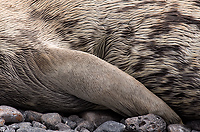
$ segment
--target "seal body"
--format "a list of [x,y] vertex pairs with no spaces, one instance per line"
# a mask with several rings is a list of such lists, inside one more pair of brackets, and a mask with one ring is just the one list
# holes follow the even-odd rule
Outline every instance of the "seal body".
[[[106,105],[99,101],[90,103],[90,99],[75,94],[78,90],[85,92],[84,88],[71,85],[66,89],[62,88],[68,85],[63,79],[69,73],[79,80],[70,79],[66,82],[76,83],[83,82],[91,78],[84,78],[89,75],[89,71],[81,73],[81,67],[73,69],[79,62],[83,71],[90,67],[95,69],[90,76],[95,76],[97,80],[104,80],[104,76],[100,77],[94,73],[107,72],[116,75],[111,71],[117,67],[122,70],[116,70],[120,73],[115,76],[128,76],[128,74],[135,78],[147,87],[147,88],[164,101],[183,118],[192,119],[200,119],[200,91],[199,87],[200,83],[200,58],[199,54],[200,50],[200,3],[197,1],[155,0],[151,1],[147,0],[142,1],[138,0],[79,0],[12,0],[8,1],[0,0],[1,5],[0,14],[0,62],[1,66],[0,73],[0,83],[2,104],[10,104],[27,108],[37,109],[44,104],[51,106],[51,110],[60,111],[64,111],[67,107],[70,112],[76,112],[88,109],[95,108],[97,104]],[[109,78],[110,82],[118,79],[105,74],[105,78]],[[121,89],[115,89],[116,91],[133,85],[128,83],[124,88],[120,85]],[[90,87],[92,81],[86,81],[86,87]],[[112,108],[122,114],[126,109],[116,110],[113,106]],[[57,108],[59,104],[64,104],[60,110]],[[108,69],[105,67],[112,67],[107,71],[98,69]],[[145,94],[141,94],[139,98],[145,98]],[[85,61],[81,61],[81,56],[84,56]],[[148,95],[154,99],[154,96],[147,92]],[[124,94],[128,94],[127,90],[123,90]],[[46,89],[44,96],[40,95]],[[106,107],[112,106],[108,102]],[[114,83],[105,86],[114,86]],[[73,65],[72,57],[76,63]],[[148,111],[150,106],[146,103]],[[61,74],[61,68],[65,74]],[[84,76],[81,80],[79,75]],[[89,94],[95,93],[96,89]],[[137,111],[140,108],[133,108]],[[123,99],[119,97],[119,102]],[[81,52],[87,52],[87,55]],[[92,54],[98,57],[88,55]],[[54,104],[54,101],[60,102]],[[102,94],[98,96],[106,96]],[[126,106],[132,105],[128,103]],[[135,115],[139,114],[136,111]]]

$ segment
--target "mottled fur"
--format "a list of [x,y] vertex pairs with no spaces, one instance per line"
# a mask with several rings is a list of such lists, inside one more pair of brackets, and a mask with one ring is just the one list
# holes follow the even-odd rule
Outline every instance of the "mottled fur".
[[[38,91],[32,90],[20,100],[13,100],[12,104],[18,102],[23,104],[24,101],[30,100],[30,104],[35,108],[37,101],[36,97],[30,98],[30,94],[34,93],[34,95],[41,92],[38,86],[44,87],[41,82],[48,80],[48,76],[39,79],[38,72],[44,73],[49,72],[53,69],[54,64],[49,63],[52,58],[46,55],[46,47],[57,48],[55,47],[77,50],[87,52],[96,56],[116,66],[123,71],[134,77],[142,83],[155,94],[162,99],[182,117],[189,119],[200,119],[200,106],[199,102],[200,98],[200,54],[200,2],[196,0],[191,1],[187,0],[109,0],[32,0],[0,0],[0,59],[0,88],[7,86],[12,87],[21,81],[27,86],[34,86],[29,82],[34,82]],[[78,101],[77,104],[82,104],[78,109],[76,103],[70,107],[79,111],[82,107],[93,108],[94,104],[75,98],[77,97],[71,96],[68,101]],[[8,95],[11,96],[20,96],[20,91],[5,91],[0,94],[3,98]],[[33,56],[39,59],[26,61],[29,56]],[[55,92],[54,96],[51,91],[48,96],[57,97]],[[47,83],[50,85],[45,87],[54,87],[55,84]],[[43,104],[42,100],[46,100],[44,96],[39,103]],[[39,67],[30,67],[35,63]],[[61,104],[67,101],[61,99]],[[9,79],[4,76],[5,75],[9,76]],[[60,89],[61,94],[63,89]],[[53,107],[56,107],[49,102]],[[36,73],[29,73],[31,71]],[[22,85],[20,89],[24,88]]]

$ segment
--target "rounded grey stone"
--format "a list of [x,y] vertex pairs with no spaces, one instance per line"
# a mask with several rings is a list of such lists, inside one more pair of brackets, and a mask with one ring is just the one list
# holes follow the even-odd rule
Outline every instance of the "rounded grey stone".
[[30,121],[28,122],[35,121],[40,122],[41,120],[42,113],[40,113],[33,111],[25,111],[24,114],[25,121]]
[[0,118],[4,119],[6,123],[21,122],[25,119],[24,118],[21,112],[14,108],[9,106],[1,105],[0,108]]
[[20,124],[19,122],[19,127],[22,128],[27,128],[31,127],[32,124],[29,122],[21,122]]
[[70,126],[71,129],[75,129],[77,125],[77,123],[68,119],[67,117],[63,117],[62,119],[65,124],[69,126]]
[[8,126],[9,129],[14,129],[15,130],[20,128],[20,125],[18,123],[14,123]]
[[31,127],[27,128],[28,127],[24,128],[21,128],[16,131],[17,132],[48,132],[44,129],[35,127]]
[[152,114],[147,114],[149,115],[145,115],[136,117],[128,118],[125,120],[126,130],[131,131],[136,131],[134,132],[143,131],[154,132],[158,131],[162,132],[166,130],[166,122],[159,116]]
[[59,123],[61,123],[61,116],[57,113],[46,113],[48,114],[43,114],[41,118],[42,122],[42,124],[43,122],[46,127],[47,125],[47,128],[51,129],[56,130],[56,125]]
[[33,121],[32,124],[33,127],[36,127],[46,129],[46,126],[40,123],[41,122]]
[[79,131],[83,128],[90,130],[88,131],[93,131],[94,130],[94,126],[93,123],[87,121],[83,121],[80,123],[79,124],[75,129],[75,130]]
[[59,131],[63,131],[71,129],[69,126],[63,123],[59,123],[56,125],[55,126]]
[[123,132],[125,129],[125,125],[124,124],[113,121],[108,121],[104,123],[97,128],[94,132]]

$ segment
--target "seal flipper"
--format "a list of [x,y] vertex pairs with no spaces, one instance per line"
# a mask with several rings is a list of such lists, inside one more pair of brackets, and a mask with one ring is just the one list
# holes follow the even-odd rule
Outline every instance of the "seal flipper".
[[131,76],[122,71],[116,67],[104,61],[93,55],[79,51],[72,50],[59,48],[51,48],[46,51],[48,55],[51,58],[53,71],[44,73],[54,80],[59,89],[67,93],[75,96],[86,101],[101,105],[111,109],[116,112],[128,116],[134,116],[146,114],[151,113],[159,115],[165,119],[168,124],[173,123],[181,123],[181,119],[170,107],[159,98],[151,92],[143,85],[138,81]]

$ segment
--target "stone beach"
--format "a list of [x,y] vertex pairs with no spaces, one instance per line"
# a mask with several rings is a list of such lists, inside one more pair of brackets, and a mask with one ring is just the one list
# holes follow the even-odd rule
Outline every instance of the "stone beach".
[[0,106],[0,132],[168,132],[199,132],[183,125],[177,124],[172,124],[168,126],[164,120],[160,117],[156,115],[150,114],[142,116],[135,117],[124,119],[120,116],[110,111],[88,111],[80,113],[76,115],[64,115],[57,113],[40,113],[35,111],[27,110],[26,111],[22,110],[18,110],[12,107],[8,106]]

